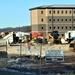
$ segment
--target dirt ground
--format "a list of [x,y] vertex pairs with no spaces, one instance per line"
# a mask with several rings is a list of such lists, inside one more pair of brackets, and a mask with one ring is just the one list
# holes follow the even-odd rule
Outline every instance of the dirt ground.
[[[43,61],[42,65],[42,74],[44,72],[49,73],[51,70],[51,73],[56,73],[63,74],[67,73],[71,72],[69,73],[73,72],[72,69],[73,71],[74,69],[74,73],[75,71],[74,68],[75,70],[74,66],[75,66],[75,52],[70,51],[69,48],[69,44],[56,44],[50,45],[48,44],[42,45],[42,49],[41,48],[41,45],[39,44],[30,45],[30,49],[28,49],[28,45],[25,43],[23,43],[22,46],[9,46],[8,44],[7,49],[8,56],[16,56],[14,55],[20,56],[20,54],[23,55],[40,55],[40,49],[42,50],[42,56],[42,57],[45,56],[46,52],[46,50],[63,50],[64,52],[64,61],[65,59],[64,63],[57,65],[59,64],[55,64],[55,67],[53,63],[53,65],[51,64],[50,66],[50,62],[48,65],[48,63],[44,63]],[[0,47],[0,51],[6,51],[6,47]],[[36,66],[34,67],[38,66],[39,68],[38,64],[37,66],[35,60],[34,61],[35,63],[32,64],[32,61],[30,58],[31,62],[29,64],[31,63],[31,64]],[[25,60],[26,65],[27,65],[29,61],[29,59],[27,63],[26,62]],[[5,75],[6,71],[5,73],[1,71],[3,73],[5,74],[3,75]],[[57,70],[55,69],[60,68]],[[30,73],[32,71],[31,69]],[[69,66],[69,69],[66,68],[68,68]],[[36,68],[36,70],[35,73],[37,70]],[[11,75],[13,75],[12,73]],[[66,74],[68,75],[70,74]],[[39,62],[39,59],[38,60]],[[67,67],[66,66],[67,64]],[[46,68],[47,67],[49,68]]]
[[[45,57],[46,53],[46,50],[63,50],[64,52],[64,58],[67,62],[68,59],[68,63],[70,61],[74,62],[73,61],[75,62],[75,58],[74,60],[75,56],[75,52],[70,51],[69,48],[69,44],[55,44],[51,45],[47,44],[42,45],[42,50],[41,47],[41,45],[40,44],[36,44],[36,42],[34,45],[30,45],[30,49],[28,49],[28,47],[27,43],[23,43],[22,46],[17,46],[13,45],[15,46],[9,46],[8,44],[7,49],[8,57],[11,56],[21,56],[19,55],[23,56],[24,54],[24,56],[28,55],[35,56],[40,56],[40,51],[41,48],[42,53],[41,57],[42,56],[43,57]],[[6,51],[6,46],[2,47],[0,47],[0,51]]]
[[[9,46],[8,44],[7,49],[8,56],[9,55],[14,55],[12,54],[17,55],[19,55],[21,51],[21,54],[26,55],[40,55],[40,48],[42,51],[42,56],[45,56],[46,50],[63,50],[64,52],[64,56],[71,56],[75,55],[75,52],[70,51],[69,48],[69,44],[59,44],[47,45],[49,44],[42,45],[42,50],[40,44],[35,44],[33,45],[35,46],[31,45],[29,50],[27,44],[23,43],[22,46]],[[0,47],[0,51],[6,51],[6,47]]]

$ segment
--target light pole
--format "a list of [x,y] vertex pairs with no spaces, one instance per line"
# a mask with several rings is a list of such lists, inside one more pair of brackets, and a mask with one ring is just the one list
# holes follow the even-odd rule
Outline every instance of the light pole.
[[42,65],[41,67],[42,62],[41,58],[42,52],[42,40],[41,38],[40,45],[40,70],[39,75],[41,75],[41,69]]
[[20,31],[20,26],[19,28],[19,36],[20,48],[20,70],[21,68],[21,64],[22,62],[21,63],[22,59],[21,57],[22,53],[22,33]]
[[6,64],[7,62],[7,54],[8,56],[7,51],[7,41],[6,44]]
[[20,41],[20,70],[21,68],[21,62],[22,64],[21,60],[22,61],[21,57],[22,53],[22,43]]

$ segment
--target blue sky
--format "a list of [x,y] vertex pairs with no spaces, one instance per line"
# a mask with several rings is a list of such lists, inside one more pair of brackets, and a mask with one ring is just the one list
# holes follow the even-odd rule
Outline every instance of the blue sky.
[[19,27],[24,26],[28,26],[26,25],[30,26],[31,25],[30,18],[30,13],[29,9],[35,7],[43,5],[47,5],[60,4],[74,4],[75,2],[75,0],[0,0],[0,28],[13,27],[17,27],[21,26]]

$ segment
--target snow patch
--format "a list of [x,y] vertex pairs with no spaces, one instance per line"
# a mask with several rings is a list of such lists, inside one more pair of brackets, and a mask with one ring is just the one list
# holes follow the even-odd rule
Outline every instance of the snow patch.
[[1,69],[0,70],[10,72],[17,72],[18,74],[19,71],[12,69],[3,68]]

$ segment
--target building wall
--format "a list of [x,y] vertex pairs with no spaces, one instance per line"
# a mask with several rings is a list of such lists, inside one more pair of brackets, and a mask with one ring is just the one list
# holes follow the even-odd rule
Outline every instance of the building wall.
[[34,25],[38,24],[38,10],[37,9],[32,11],[31,12],[31,23]]
[[31,12],[32,18],[31,16],[32,22],[32,32],[36,32],[35,31],[39,32],[43,32],[45,35],[45,37],[48,37],[48,32],[57,31],[58,31],[61,37],[63,36],[64,38],[64,33],[69,30],[74,30],[75,28],[75,9],[37,9],[35,10],[31,10],[32,14]]

